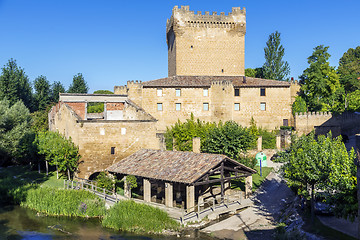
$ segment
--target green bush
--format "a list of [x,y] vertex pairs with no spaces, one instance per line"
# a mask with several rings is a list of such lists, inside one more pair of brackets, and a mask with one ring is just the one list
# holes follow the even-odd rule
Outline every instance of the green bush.
[[152,207],[148,205],[135,203],[134,201],[129,200],[127,201],[121,201],[117,203],[111,208],[108,210],[103,219],[102,224],[105,227],[123,231],[140,232],[157,233],[161,232],[165,229],[178,229],[178,223],[174,220],[169,217],[167,213],[157,208]]
[[105,172],[101,172],[95,179],[96,182],[98,187],[108,189],[106,190],[112,191],[114,187],[115,183],[115,179],[114,179],[107,175],[106,174]]
[[21,203],[21,205],[49,215],[64,216],[96,217],[103,216],[105,212],[105,207],[104,202],[92,193],[88,192],[84,190],[75,190],[57,189],[53,188],[43,187],[44,188],[31,189],[27,192],[27,196],[25,201]]
[[248,167],[253,168],[256,166],[257,162],[258,161],[254,158],[256,157],[251,157],[245,156],[247,157],[242,157],[237,160],[239,163],[243,164]]

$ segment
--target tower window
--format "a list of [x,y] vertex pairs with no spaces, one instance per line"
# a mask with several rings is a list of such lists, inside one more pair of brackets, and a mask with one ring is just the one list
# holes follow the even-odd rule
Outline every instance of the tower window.
[[266,111],[266,103],[265,102],[261,102],[260,105],[260,110],[262,111]]
[[181,89],[175,89],[175,92],[176,96],[181,96]]
[[115,153],[115,147],[111,147],[111,155],[114,155]]
[[234,111],[240,111],[240,103],[234,103]]
[[203,110],[205,111],[209,111],[209,103],[203,103]]
[[191,49],[193,49],[193,45],[191,45]]
[[176,111],[181,111],[181,103],[176,103],[175,106]]
[[208,96],[208,88],[204,88],[203,91],[203,96],[206,97]]
[[234,96],[240,96],[240,89],[236,88],[238,89],[234,89]]
[[265,88],[261,88],[260,91],[260,96],[266,96],[266,89]]
[[224,73],[224,69],[222,69],[221,72]]
[[158,89],[157,90],[157,96],[160,96],[158,97],[162,96],[162,89],[160,88]]
[[162,111],[163,110],[163,106],[162,103],[157,103],[157,109],[158,111]]

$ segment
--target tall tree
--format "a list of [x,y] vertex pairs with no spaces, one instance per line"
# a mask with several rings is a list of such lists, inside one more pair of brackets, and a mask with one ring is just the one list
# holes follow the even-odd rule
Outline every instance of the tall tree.
[[45,110],[50,103],[51,101],[51,90],[49,81],[45,78],[47,77],[40,75],[42,76],[37,77],[34,82],[35,94],[34,96],[35,100],[35,106],[37,110]]
[[22,68],[18,67],[16,62],[14,59],[10,59],[6,65],[2,69],[2,73],[0,77],[0,99],[5,99],[5,98],[9,100],[11,105],[15,104],[18,100],[22,100],[27,108],[32,109],[32,89],[30,84],[29,79]]
[[338,73],[340,74],[340,82],[343,86],[345,90],[346,94],[354,91],[360,89],[360,80],[358,79],[360,76],[360,46],[359,46],[354,49],[352,48],[348,49],[348,51],[343,54],[339,61]]
[[328,46],[320,45],[315,47],[313,53],[308,59],[309,68],[305,69],[303,73],[300,77],[301,90],[301,94],[304,99],[305,100],[310,111],[335,111],[339,108],[340,102],[339,97],[340,99],[342,89],[340,85],[339,77],[335,70],[335,68],[330,66],[328,61],[331,55],[328,52]]
[[251,68],[246,68],[245,71],[245,76],[248,77],[263,78],[263,68],[261,67],[253,69]]
[[59,93],[65,93],[65,88],[62,84],[61,82],[57,81],[55,81],[52,85],[52,101],[56,103],[57,102],[59,101]]
[[68,93],[87,93],[89,89],[85,80],[82,74],[80,73],[79,73],[73,77],[73,81],[68,90]]
[[264,78],[270,79],[281,80],[287,80],[286,78],[290,73],[290,68],[288,62],[283,60],[284,55],[285,51],[283,47],[280,42],[280,34],[277,30],[276,32],[269,35],[269,38],[264,49],[265,55],[265,62],[263,66],[263,74]]

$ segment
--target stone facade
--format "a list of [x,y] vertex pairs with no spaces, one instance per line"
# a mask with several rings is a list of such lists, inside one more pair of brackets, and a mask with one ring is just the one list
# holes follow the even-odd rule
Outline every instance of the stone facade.
[[[49,126],[51,131],[57,131],[68,138],[71,137],[73,141],[79,148],[79,152],[81,156],[81,161],[79,168],[78,176],[84,178],[88,178],[94,173],[102,171],[115,162],[143,148],[154,149],[159,149],[159,139],[156,138],[156,120],[151,116],[135,105],[127,100],[120,102],[115,102],[107,103],[106,109],[110,111],[120,111],[124,114],[116,114],[122,118],[116,120],[96,119],[88,119],[84,118],[85,114],[81,116],[77,112],[85,113],[87,102],[76,102],[84,96],[77,96],[77,100],[71,100],[62,101],[60,95],[60,101],[49,113]],[[103,116],[108,115],[104,112]]]
[[166,32],[168,48],[168,76],[182,75],[201,76],[205,75],[214,76],[239,76],[244,75],[246,18],[246,13],[245,8],[234,7],[228,15],[222,12],[218,15],[215,11],[211,14],[208,12],[194,14],[194,11],[190,11],[188,6],[181,6],[181,8],[175,6],[172,11],[172,16],[167,22]]

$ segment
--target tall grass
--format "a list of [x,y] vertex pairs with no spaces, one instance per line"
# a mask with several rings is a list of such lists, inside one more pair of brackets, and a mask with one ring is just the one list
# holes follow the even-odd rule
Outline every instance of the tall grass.
[[157,208],[152,207],[148,205],[135,203],[134,201],[128,200],[126,201],[121,201],[117,203],[111,208],[107,212],[104,217],[102,223],[103,226],[117,230],[134,232],[138,232],[159,233],[166,229],[177,229],[179,225],[176,221],[170,218],[167,213]]
[[46,187],[41,187],[43,188],[31,189],[27,192],[27,196],[25,201],[21,203],[21,205],[49,215],[68,216],[93,217],[99,217],[104,215],[105,211],[105,207],[104,202],[92,193],[82,190],[69,190],[52,188]]

